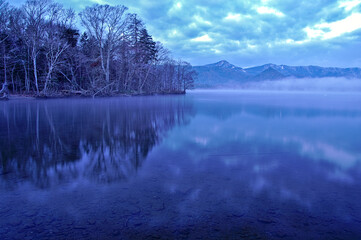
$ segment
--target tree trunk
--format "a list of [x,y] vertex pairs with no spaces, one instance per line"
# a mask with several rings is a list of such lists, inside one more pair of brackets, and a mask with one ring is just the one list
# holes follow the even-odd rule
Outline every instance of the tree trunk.
[[25,61],[23,63],[24,68],[25,82],[25,87],[27,94],[30,90],[30,84],[28,74],[28,72],[26,68]]
[[12,70],[11,69],[11,74],[12,88],[13,93],[16,92],[17,89],[15,89],[14,77],[14,73],[16,65],[14,63]]
[[0,89],[0,94],[3,94],[2,98],[1,96],[0,99],[5,100],[3,99],[7,100],[8,99],[8,95],[9,89],[8,91],[8,86],[7,82],[4,82],[1,91]]
[[45,81],[44,89],[42,91],[45,95],[46,93],[48,84],[51,76],[52,70],[54,68],[50,67],[47,75]]
[[110,51],[110,47],[109,45],[107,52],[107,56],[106,71],[106,83],[109,84],[110,80],[110,53],[111,55]]
[[5,49],[5,45],[4,47],[4,54],[3,58],[4,70],[4,84],[7,84],[7,67],[6,58]]
[[39,95],[38,77],[37,72],[37,56],[35,47],[33,47],[32,53],[34,72],[35,85],[36,87],[37,95]]
[[103,49],[103,45],[101,40],[100,42],[100,51],[101,65],[103,72],[105,76],[106,82],[107,80],[107,72],[105,68]]

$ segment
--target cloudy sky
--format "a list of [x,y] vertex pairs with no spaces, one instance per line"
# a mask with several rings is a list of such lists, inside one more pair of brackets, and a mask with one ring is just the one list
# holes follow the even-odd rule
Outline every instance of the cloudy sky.
[[[157,40],[162,42],[172,53],[175,58],[181,58],[188,61],[194,65],[201,65],[218,61],[224,59],[234,64],[242,67],[253,66],[268,63],[295,65],[312,65],[350,67],[361,67],[361,0],[227,0],[121,0],[55,0],[67,7],[71,7],[78,11],[95,3],[115,5],[120,4],[127,6],[130,12],[135,12],[143,19],[150,33]],[[17,6],[21,5],[26,0],[11,0],[10,3]]]

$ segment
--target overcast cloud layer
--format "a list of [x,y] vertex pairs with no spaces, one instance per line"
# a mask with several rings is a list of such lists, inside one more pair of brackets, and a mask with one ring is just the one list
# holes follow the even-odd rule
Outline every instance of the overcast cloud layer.
[[[351,67],[361,67],[361,0],[245,0],[231,1],[209,0],[181,0],[177,1],[165,0],[154,1],[150,0],[55,0],[67,7],[71,7],[78,11],[95,3],[115,5],[122,4],[128,7],[130,11],[137,13],[145,22],[154,39],[163,42],[166,47],[170,49],[174,57],[184,59],[195,65],[201,65],[218,61],[224,59],[238,66],[245,67],[269,63],[293,65],[309,65]],[[8,2],[18,6],[26,0],[13,0]]]

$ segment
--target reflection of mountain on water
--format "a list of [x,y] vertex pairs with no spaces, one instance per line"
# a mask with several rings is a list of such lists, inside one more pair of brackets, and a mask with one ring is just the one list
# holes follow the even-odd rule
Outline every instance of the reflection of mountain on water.
[[160,142],[165,133],[178,124],[184,124],[188,122],[192,112],[192,105],[182,97],[143,97],[138,98],[106,99],[91,100],[87,99],[75,100],[59,100],[16,102],[3,103],[0,107],[0,125],[0,158],[1,162],[0,169],[1,179],[11,183],[29,179],[42,187],[46,187],[56,182],[71,181],[75,179],[88,179],[99,182],[108,182],[125,179],[134,174],[144,161],[152,148]]

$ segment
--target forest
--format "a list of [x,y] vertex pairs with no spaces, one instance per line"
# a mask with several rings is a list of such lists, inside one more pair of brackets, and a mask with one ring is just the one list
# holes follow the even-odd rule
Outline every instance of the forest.
[[196,75],[190,64],[184,61],[172,59],[171,53],[159,42],[155,41],[149,33],[145,24],[137,14],[127,12],[128,8],[122,5],[115,6],[94,4],[85,8],[78,13],[50,0],[28,0],[20,7],[11,6],[6,0],[0,0],[0,82],[3,87],[0,91],[2,98],[7,98],[8,94],[15,94],[44,97],[55,96],[111,96],[120,95],[185,93],[186,89],[193,88],[194,79]]

